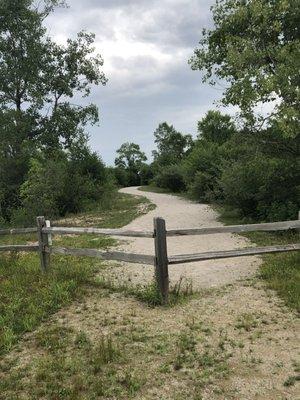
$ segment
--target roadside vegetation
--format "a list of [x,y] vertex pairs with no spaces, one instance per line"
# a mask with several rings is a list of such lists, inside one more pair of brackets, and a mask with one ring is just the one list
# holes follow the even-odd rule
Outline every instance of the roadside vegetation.
[[[58,309],[83,296],[88,286],[92,284],[95,274],[100,272],[106,266],[102,262],[84,257],[69,257],[53,255],[49,272],[44,275],[40,270],[38,254],[5,254],[1,253],[0,261],[0,355],[11,349],[25,332],[32,331],[43,321],[47,320],[51,314],[55,313]],[[87,221],[94,226],[115,228],[123,226],[138,216],[149,211],[154,206],[145,198],[115,193],[115,200],[110,209],[100,211],[94,210],[92,214],[81,214],[76,221],[77,226],[87,226]],[[97,248],[98,249],[106,249],[117,244],[114,238],[83,234],[85,235],[53,235],[53,242],[60,246]],[[19,244],[34,243],[38,240],[34,234],[28,235],[0,236],[0,244]]]

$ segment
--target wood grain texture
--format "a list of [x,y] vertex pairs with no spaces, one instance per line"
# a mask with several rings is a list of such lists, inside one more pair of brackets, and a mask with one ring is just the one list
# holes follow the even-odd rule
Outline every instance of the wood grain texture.
[[286,252],[300,250],[300,242],[295,244],[283,245],[260,247],[247,248],[235,250],[204,252],[205,253],[190,254],[178,255],[169,257],[169,264],[175,264],[192,262],[216,259],[228,258],[246,256],[257,255],[262,254],[282,252]]
[[283,221],[279,222],[258,224],[238,225],[227,226],[207,227],[199,228],[181,229],[167,230],[167,236],[173,236],[196,235],[212,234],[223,233],[238,233],[256,231],[276,231],[300,228],[300,220],[295,220],[293,221]]
[[97,249],[78,248],[54,247],[50,247],[50,252],[54,254],[68,255],[77,256],[83,256],[99,258],[105,260],[111,260],[122,261],[132,263],[137,263],[142,264],[153,265],[154,261],[154,256],[148,255],[128,253],[113,251],[108,251],[104,252]]
[[158,218],[154,218],[154,230],[155,236],[154,240],[155,246],[155,272],[158,289],[159,288],[162,299],[163,304],[168,304],[169,286],[168,263],[167,247],[166,232],[165,220],[162,218],[156,217]]
[[22,228],[4,229],[0,229],[0,235],[13,235],[22,234],[31,233],[35,233],[37,232],[37,228],[36,227],[34,228]]
[[85,234],[83,233],[92,234],[106,235],[115,236],[140,237],[153,238],[153,231],[136,231],[116,229],[88,228],[90,227],[56,227],[46,228],[48,227],[42,229],[44,233],[63,234]]

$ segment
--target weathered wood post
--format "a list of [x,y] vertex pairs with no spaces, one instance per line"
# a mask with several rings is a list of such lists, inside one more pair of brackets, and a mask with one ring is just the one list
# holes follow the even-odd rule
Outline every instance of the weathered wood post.
[[44,216],[40,216],[38,217],[37,218],[38,238],[39,246],[40,264],[42,272],[46,272],[49,266],[50,262],[50,254],[48,248],[49,244],[48,235],[47,233],[43,233],[42,230],[46,225],[46,221]]
[[165,219],[158,217],[154,218],[154,231],[155,253],[155,274],[156,278],[157,286],[160,292],[163,304],[167,304],[168,302],[169,287],[168,264],[167,245],[166,232]]

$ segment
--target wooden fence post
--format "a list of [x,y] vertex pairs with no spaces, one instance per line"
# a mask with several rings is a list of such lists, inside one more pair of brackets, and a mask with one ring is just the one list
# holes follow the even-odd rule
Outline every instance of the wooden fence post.
[[49,245],[48,235],[47,233],[43,233],[42,230],[46,226],[46,222],[45,217],[41,216],[37,218],[38,238],[39,246],[40,264],[42,272],[46,272],[49,266],[50,262],[50,254],[47,248]]
[[158,217],[154,219],[154,231],[155,253],[155,273],[157,285],[161,295],[163,304],[167,304],[168,302],[169,287],[168,264],[167,245],[166,232],[165,219]]

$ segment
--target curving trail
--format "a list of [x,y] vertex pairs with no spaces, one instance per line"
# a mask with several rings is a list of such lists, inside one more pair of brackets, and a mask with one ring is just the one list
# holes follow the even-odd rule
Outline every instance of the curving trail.
[[[139,191],[137,187],[122,188],[120,192],[146,197],[156,205],[156,209],[139,217],[124,228],[142,230],[153,230],[153,218],[157,216],[164,217],[168,229],[223,225],[217,221],[217,214],[210,206],[196,203],[171,195]],[[206,287],[214,287],[229,284],[240,279],[246,278],[254,275],[260,262],[260,258],[256,256],[206,261],[169,266],[170,283],[174,285],[182,277],[186,278],[191,281],[194,289]],[[227,250],[250,246],[249,241],[245,238],[237,235],[225,234],[173,237],[168,238],[168,255],[193,253],[217,250]],[[122,263],[117,272],[117,279],[127,279],[134,283],[140,284],[149,283],[153,277],[153,268],[143,265]],[[120,249],[130,252],[148,254],[154,254],[154,247],[153,240],[146,238],[132,238],[121,242]]]

